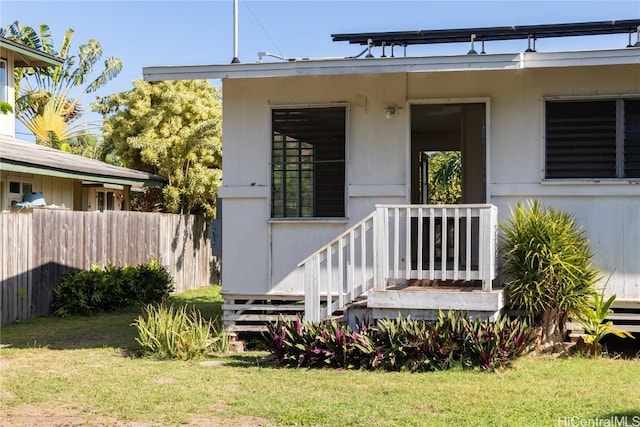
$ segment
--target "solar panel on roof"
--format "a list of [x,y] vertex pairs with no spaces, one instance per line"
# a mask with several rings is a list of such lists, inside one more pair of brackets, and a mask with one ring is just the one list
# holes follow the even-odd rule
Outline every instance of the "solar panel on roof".
[[474,28],[406,31],[390,32],[355,33],[331,34],[333,41],[347,41],[351,44],[378,46],[387,45],[405,45],[468,42],[474,34],[476,41],[514,40],[518,39],[597,35],[628,33],[638,32],[640,25],[640,18],[630,20],[536,25]]

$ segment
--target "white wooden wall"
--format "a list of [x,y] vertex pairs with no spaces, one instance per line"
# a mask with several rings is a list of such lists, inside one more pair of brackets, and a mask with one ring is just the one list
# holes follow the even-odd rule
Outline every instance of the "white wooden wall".
[[[509,216],[509,207],[518,201],[535,197],[573,213],[584,226],[596,255],[597,265],[620,300],[640,301],[640,185],[624,182],[608,183],[542,183],[543,147],[543,98],[553,96],[588,96],[640,94],[640,65],[491,71],[424,73],[224,80],[224,133],[223,188],[219,191],[223,201],[223,252],[222,279],[224,292],[258,294],[270,292],[293,293],[302,292],[299,279],[290,274],[299,262],[337,234],[372,211],[376,203],[408,203],[410,123],[408,117],[409,104],[424,102],[460,102],[488,100],[488,202],[498,205],[500,221]],[[347,219],[342,223],[319,221],[301,224],[269,222],[270,148],[270,106],[339,103],[349,103],[347,154]],[[384,118],[384,107],[392,102],[403,107],[397,116],[389,120]]]

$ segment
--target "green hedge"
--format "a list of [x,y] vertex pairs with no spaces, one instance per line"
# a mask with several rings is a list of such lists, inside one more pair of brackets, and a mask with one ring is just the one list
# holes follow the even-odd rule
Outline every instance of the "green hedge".
[[116,310],[136,304],[146,304],[164,301],[173,289],[174,280],[168,272],[166,268],[155,260],[134,267],[128,265],[121,267],[110,265],[103,268],[99,266],[94,266],[88,271],[82,270],[68,273],[63,275],[53,291],[52,311],[60,317],[76,315],[86,316],[103,311],[107,312]]

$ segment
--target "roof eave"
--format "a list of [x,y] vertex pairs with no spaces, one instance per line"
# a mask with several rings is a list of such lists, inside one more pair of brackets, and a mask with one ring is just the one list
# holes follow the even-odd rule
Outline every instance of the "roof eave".
[[258,78],[354,74],[412,72],[439,72],[493,70],[501,70],[533,68],[612,65],[640,64],[640,48],[616,49],[563,52],[531,52],[496,54],[387,58],[297,60],[299,61],[231,64],[143,67],[143,76],[146,81],[205,79]]
[[0,38],[0,46],[15,53],[14,64],[15,67],[54,67],[62,65],[65,61],[63,59],[29,47],[15,41],[4,38]]
[[107,175],[93,174],[82,172],[52,168],[44,166],[11,161],[6,159],[0,159],[0,169],[10,172],[23,173],[50,176],[62,178],[82,180],[103,183],[136,186],[160,187],[167,181],[162,177],[151,175],[147,178],[129,178]]

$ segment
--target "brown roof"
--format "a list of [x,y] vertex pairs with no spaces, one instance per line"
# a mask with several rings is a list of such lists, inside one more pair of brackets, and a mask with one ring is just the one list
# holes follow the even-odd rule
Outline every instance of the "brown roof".
[[5,136],[0,136],[0,168],[4,170],[70,178],[130,185],[144,185],[157,186],[162,184],[166,180],[160,176],[140,171],[112,165],[101,161],[22,141]]
[[0,46],[14,52],[14,63],[15,67],[42,67],[59,66],[63,64],[64,60],[58,57],[30,47],[18,42],[2,37],[0,37]]

